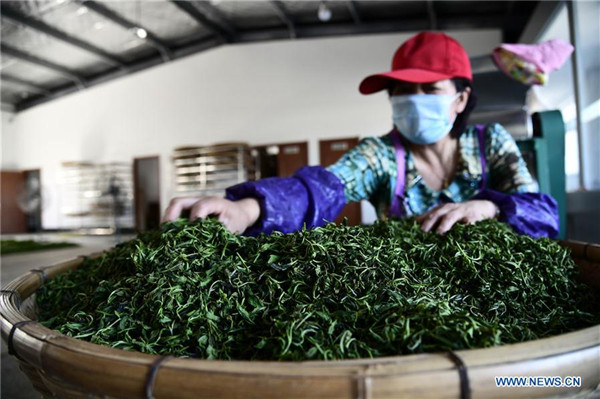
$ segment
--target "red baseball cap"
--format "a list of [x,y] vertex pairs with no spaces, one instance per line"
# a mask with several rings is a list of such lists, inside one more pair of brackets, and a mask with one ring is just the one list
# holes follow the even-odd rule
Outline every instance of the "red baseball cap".
[[469,57],[460,43],[454,39],[442,33],[422,32],[412,37],[401,45],[394,55],[392,62],[392,71],[368,76],[361,82],[359,89],[362,94],[369,94],[377,92],[386,88],[392,79],[417,83],[426,83],[458,77],[465,78],[472,81],[472,72]]

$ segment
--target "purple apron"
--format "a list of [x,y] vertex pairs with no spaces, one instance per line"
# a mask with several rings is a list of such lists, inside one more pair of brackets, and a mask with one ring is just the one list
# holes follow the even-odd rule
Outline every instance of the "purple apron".
[[[400,133],[394,128],[389,134],[395,147],[397,166],[397,175],[396,186],[392,202],[389,209],[389,216],[401,218],[405,216],[404,201],[405,175],[405,152],[400,137]],[[479,191],[483,190],[486,185],[486,175],[485,144],[484,131],[485,127],[482,125],[476,125],[478,136],[479,150],[482,172],[482,178],[479,185]]]

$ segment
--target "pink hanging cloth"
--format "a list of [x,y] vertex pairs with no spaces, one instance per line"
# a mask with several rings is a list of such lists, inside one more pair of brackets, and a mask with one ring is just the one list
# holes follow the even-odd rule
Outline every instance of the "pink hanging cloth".
[[523,44],[502,44],[493,51],[493,59],[497,66],[508,76],[522,83],[529,85],[542,85],[547,82],[549,73],[561,67],[568,58],[574,49],[572,45],[560,39],[554,39],[538,44],[531,45]]

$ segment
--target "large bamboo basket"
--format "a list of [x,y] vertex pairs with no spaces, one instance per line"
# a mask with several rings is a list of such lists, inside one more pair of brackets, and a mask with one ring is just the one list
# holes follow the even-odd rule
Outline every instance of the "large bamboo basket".
[[[342,361],[273,362],[251,361],[216,361],[163,357],[109,348],[71,338],[48,329],[33,320],[34,291],[46,280],[80,265],[84,258],[77,259],[32,271],[7,284],[0,298],[1,332],[10,352],[18,358],[22,369],[43,397],[78,398],[357,398],[525,398],[582,395],[598,389],[600,382],[600,325],[550,338],[486,349],[466,350],[449,353],[441,353]],[[497,388],[494,376],[580,376],[582,385],[578,388]],[[571,249],[573,257],[582,270],[581,279],[600,290],[600,245],[569,241],[560,243]]]

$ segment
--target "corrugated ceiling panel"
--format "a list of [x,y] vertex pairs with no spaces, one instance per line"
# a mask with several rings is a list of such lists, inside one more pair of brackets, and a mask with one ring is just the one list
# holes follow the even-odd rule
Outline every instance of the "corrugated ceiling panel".
[[[13,47],[31,54],[37,57],[74,70],[85,72],[86,75],[98,73],[107,69],[111,65],[106,63],[103,59],[87,51],[61,41],[38,31],[20,25],[14,28],[13,33],[2,37],[2,42],[7,44]],[[12,21],[2,20],[2,24],[14,24]]]
[[58,8],[58,7],[44,14],[43,21],[52,26],[57,27],[69,35],[89,43],[111,54],[115,54],[127,62],[131,62],[137,58],[146,56],[157,51],[145,41],[136,36],[134,32],[129,31],[112,21],[98,14],[84,6],[72,3],[70,3]]
[[10,22],[10,21],[3,19],[1,19],[0,28],[0,37],[4,39],[8,36],[13,34],[19,27],[15,24]]
[[52,71],[52,70],[23,61],[18,60],[9,56],[3,55],[0,69],[2,72],[17,78],[42,86],[50,88],[65,85],[71,83],[72,81]]
[[273,6],[270,2],[262,1],[223,1],[215,5],[232,23],[237,29],[257,29],[282,28],[286,27],[284,23],[278,16]]
[[57,8],[61,8],[66,4],[71,2],[73,0],[55,0],[51,1],[25,0],[11,0],[13,1],[2,0],[2,2],[8,5],[12,8],[19,11],[23,14],[36,18],[40,18],[46,13]]
[[130,21],[140,25],[147,29],[161,39],[170,44],[177,45],[181,43],[201,39],[212,35],[212,33],[196,21],[186,13],[170,2],[162,1],[132,2],[134,1],[113,1],[111,2],[103,2],[103,5]]

